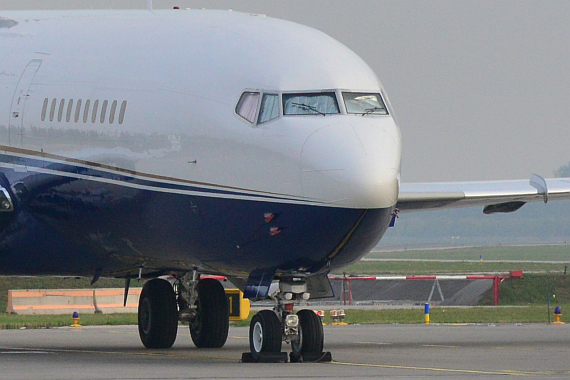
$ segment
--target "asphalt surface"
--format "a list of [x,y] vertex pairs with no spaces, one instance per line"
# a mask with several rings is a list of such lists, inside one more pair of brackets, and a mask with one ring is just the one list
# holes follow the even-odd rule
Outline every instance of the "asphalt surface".
[[193,348],[186,328],[180,328],[176,344],[170,350],[148,350],[141,347],[136,326],[66,328],[42,330],[0,330],[0,379],[290,379],[330,379],[411,378],[418,379],[442,377],[449,379],[493,379],[506,376],[533,378],[570,379],[570,325],[557,326],[543,324],[505,325],[381,325],[325,326],[325,349],[332,352],[333,363],[240,363],[241,354],[248,348],[248,328],[232,328],[225,348],[212,350]]

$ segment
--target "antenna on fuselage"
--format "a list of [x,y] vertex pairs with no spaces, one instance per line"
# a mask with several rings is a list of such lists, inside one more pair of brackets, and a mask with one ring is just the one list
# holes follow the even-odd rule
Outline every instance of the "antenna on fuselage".
[[152,12],[153,10],[153,5],[152,0],[147,0],[147,9]]

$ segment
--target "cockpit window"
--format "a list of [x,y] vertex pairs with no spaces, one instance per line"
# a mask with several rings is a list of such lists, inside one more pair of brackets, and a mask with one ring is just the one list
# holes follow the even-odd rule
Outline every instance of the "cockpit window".
[[307,93],[283,94],[283,115],[319,115],[336,114],[340,113],[339,107],[334,92],[326,92],[322,93]]
[[258,120],[258,124],[264,123],[279,117],[279,98],[278,94],[263,94],[262,99],[260,111]]
[[342,92],[347,112],[348,114],[357,114],[366,115],[370,114],[377,115],[388,115],[387,109],[380,95],[380,94],[375,93]]
[[257,110],[260,96],[260,92],[243,92],[236,107],[236,112],[237,114],[251,123],[255,123],[257,115]]

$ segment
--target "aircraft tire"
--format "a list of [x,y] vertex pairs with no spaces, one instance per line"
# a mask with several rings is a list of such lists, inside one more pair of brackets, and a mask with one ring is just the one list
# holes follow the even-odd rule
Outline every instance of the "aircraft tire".
[[178,312],[175,293],[171,285],[168,281],[160,279],[154,279],[147,282],[143,287],[140,297],[138,311],[138,326],[140,339],[146,348],[170,348],[175,343],[178,326]]
[[229,330],[229,312],[228,303],[224,288],[218,280],[212,279],[204,279],[199,281],[197,286],[198,296],[198,314],[195,321],[190,324],[190,332],[192,340],[197,348],[219,348],[223,347],[227,339]]
[[264,353],[277,353],[281,351],[282,341],[281,324],[276,314],[270,310],[260,310],[252,319],[250,325],[249,333],[250,349],[253,359],[260,360]]
[[321,320],[312,310],[304,309],[298,312],[300,331],[299,330],[300,337],[299,341],[293,342],[291,343],[293,354],[300,355],[307,353],[320,353],[323,351],[324,339],[324,333]]

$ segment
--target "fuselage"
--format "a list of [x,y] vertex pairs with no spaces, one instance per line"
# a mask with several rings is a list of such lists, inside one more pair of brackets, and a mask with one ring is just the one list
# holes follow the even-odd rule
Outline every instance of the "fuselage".
[[[0,274],[54,274],[131,276],[141,267],[148,273],[186,270],[196,267],[205,272],[247,276],[252,270],[320,272],[356,261],[377,243],[388,227],[398,196],[401,146],[399,131],[379,80],[358,56],[335,40],[311,28],[262,16],[222,11],[88,11],[82,12],[15,12],[0,14],[0,156],[1,184],[14,204],[14,210],[3,214],[0,236]],[[363,99],[379,105],[357,111]]]

